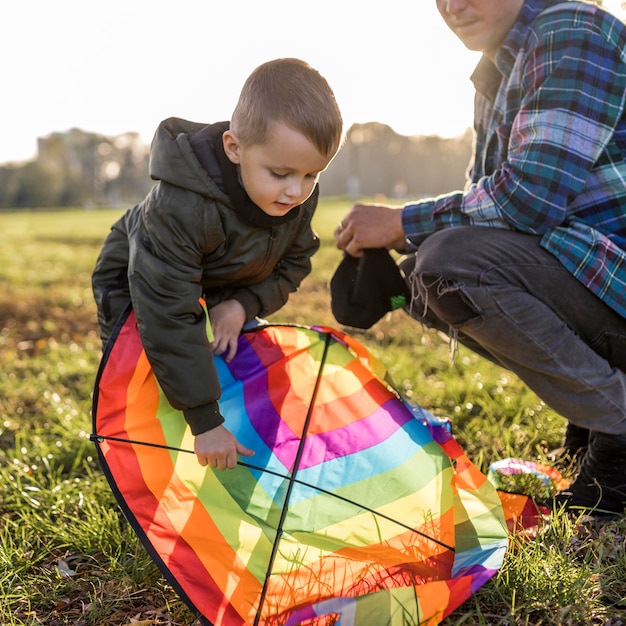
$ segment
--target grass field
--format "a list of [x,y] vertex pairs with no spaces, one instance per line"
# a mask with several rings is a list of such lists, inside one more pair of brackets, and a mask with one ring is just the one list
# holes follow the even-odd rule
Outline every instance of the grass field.
[[[101,352],[89,277],[103,239],[119,211],[108,210],[0,213],[0,625],[192,625],[193,617],[169,587],[121,515],[96,459],[93,444],[89,441],[91,394]],[[544,405],[513,376],[463,349],[451,360],[446,339],[423,329],[400,312],[395,312],[358,337],[387,367],[402,392],[435,414],[452,418],[456,437],[479,468],[486,470],[491,461],[511,456],[550,461],[550,451],[561,443],[565,421]],[[534,540],[513,539],[501,571],[445,621],[444,625],[626,625],[626,520],[597,526],[555,515],[549,528]],[[313,274],[273,321],[336,326],[329,309],[328,281],[340,257],[332,242],[332,230],[350,205],[326,200],[319,209],[315,224],[324,245],[314,260]]]

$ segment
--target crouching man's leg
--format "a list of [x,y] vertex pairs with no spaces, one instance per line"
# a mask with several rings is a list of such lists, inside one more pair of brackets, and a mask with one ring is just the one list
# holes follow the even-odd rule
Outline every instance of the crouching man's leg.
[[565,417],[575,426],[568,434],[577,447],[589,447],[582,461],[579,476],[567,492],[559,494],[557,501],[568,507],[595,508],[622,515],[626,501],[626,321],[601,301],[570,274],[555,257],[539,246],[540,237],[506,230],[477,227],[459,227],[438,232],[430,236],[415,255],[412,278],[419,294],[411,306],[412,315],[418,318],[426,311],[426,317],[450,328],[465,343],[518,375],[543,401]]

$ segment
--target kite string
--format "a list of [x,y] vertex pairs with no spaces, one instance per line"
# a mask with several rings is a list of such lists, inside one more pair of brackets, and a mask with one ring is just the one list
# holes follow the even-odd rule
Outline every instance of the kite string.
[[[343,501],[353,506],[394,523],[426,539],[435,543],[448,550],[455,552],[455,548],[421,531],[387,515],[334,492],[328,490],[321,487],[296,478],[294,474],[289,476],[273,470],[246,462],[238,460],[236,465],[260,472],[270,474],[276,477],[322,493]],[[151,447],[185,453],[194,454],[192,450],[168,445],[146,442],[118,437],[102,435],[93,432],[90,436],[90,441],[99,444],[106,440],[111,441],[136,445]],[[282,528],[283,515],[280,520],[278,530]],[[290,490],[286,493],[288,498]]]
[[[290,477],[274,470],[238,460],[236,465],[260,472],[270,474],[278,478],[289,481],[341,500],[355,507],[385,519],[405,528],[410,531],[421,536],[426,539],[454,552],[455,548],[427,534],[396,519],[390,517],[379,511],[373,509],[322,487],[301,480],[294,477]],[[105,440],[164,449],[192,454],[195,454],[192,450],[180,448],[163,444],[157,444],[124,438],[101,435],[93,432],[90,436],[90,440],[96,443],[100,443]]]

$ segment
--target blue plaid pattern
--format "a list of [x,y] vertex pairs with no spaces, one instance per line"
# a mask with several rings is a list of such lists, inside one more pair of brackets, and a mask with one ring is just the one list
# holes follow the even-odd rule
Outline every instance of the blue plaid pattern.
[[574,1],[527,0],[496,58],[496,65],[483,56],[472,77],[476,90],[475,124],[476,144],[465,190],[404,206],[403,224],[408,240],[416,246],[435,230],[462,225],[470,225],[506,228],[542,236],[541,245],[556,257],[583,284],[626,319],[626,26],[619,19],[591,4]]

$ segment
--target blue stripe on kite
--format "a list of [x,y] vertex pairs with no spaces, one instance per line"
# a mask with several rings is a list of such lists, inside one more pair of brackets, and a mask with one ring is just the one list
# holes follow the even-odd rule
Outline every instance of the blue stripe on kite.
[[[223,392],[220,402],[220,407],[226,420],[226,426],[241,443],[256,453],[251,457],[242,457],[242,460],[255,466],[265,468],[282,476],[288,475],[289,471],[250,424],[250,420],[243,397],[243,384],[239,381],[233,381]],[[259,486],[268,494],[268,498],[276,501],[276,497],[284,480],[273,475],[269,472],[250,468],[250,472]],[[225,364],[220,360],[216,364],[219,369],[226,368]]]
[[[436,454],[435,445],[439,450],[443,459],[443,452],[430,438],[427,428],[416,420],[412,420],[387,439],[374,446],[342,457],[338,457],[309,468],[300,469],[297,473],[297,479],[308,484],[318,484],[322,473],[324,489],[331,490],[344,488],[349,484],[359,483],[372,477],[374,467],[378,475],[395,469],[410,462],[427,444],[430,448],[432,454]],[[297,502],[292,493],[292,502]],[[429,477],[423,476],[431,480],[434,476]]]

